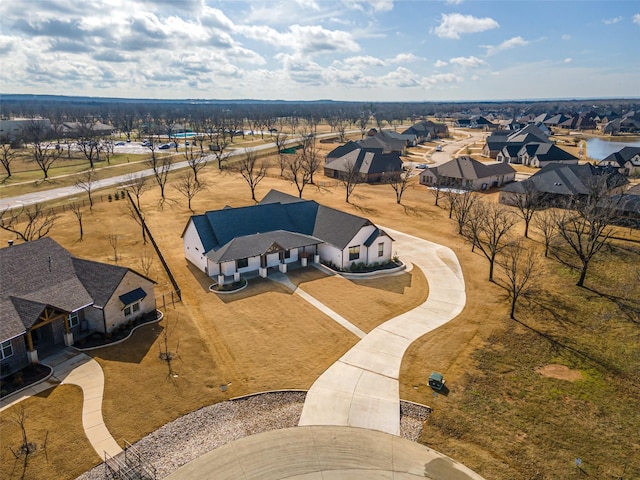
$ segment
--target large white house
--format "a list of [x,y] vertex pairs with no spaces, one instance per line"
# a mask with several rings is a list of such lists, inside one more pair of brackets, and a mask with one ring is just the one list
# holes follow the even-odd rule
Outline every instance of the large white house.
[[199,269],[222,284],[232,279],[238,281],[242,273],[256,272],[266,278],[269,268],[276,268],[285,274],[289,263],[298,262],[305,267],[309,261],[329,263],[341,269],[348,269],[354,262],[369,265],[376,263],[385,263],[391,260],[393,239],[369,220],[321,205],[314,201],[304,200],[273,190],[258,204],[253,206],[221,209],[191,216],[182,234],[185,257]]

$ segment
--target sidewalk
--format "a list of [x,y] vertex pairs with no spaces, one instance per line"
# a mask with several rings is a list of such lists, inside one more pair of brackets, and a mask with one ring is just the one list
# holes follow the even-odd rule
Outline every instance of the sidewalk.
[[111,456],[119,454],[122,450],[106,428],[102,414],[102,404],[104,385],[104,377],[101,366],[90,357],[73,349],[67,348],[58,353],[43,359],[42,363],[53,368],[53,375],[45,381],[30,387],[16,394],[8,396],[0,402],[0,412],[31,396],[62,384],[71,384],[79,386],[83,392],[83,404],[82,417],[83,427],[87,438],[100,458],[104,459],[105,452]]
[[406,350],[415,340],[452,319],[461,312],[466,302],[464,279],[456,256],[451,250],[443,246],[396,231],[384,228],[395,240],[395,248],[405,263],[412,263],[423,271],[429,283],[429,295],[426,302],[410,311],[391,319],[374,329],[345,354],[316,380],[307,395],[299,425],[334,425],[366,428],[399,435],[400,427],[399,384],[398,380],[401,363]]

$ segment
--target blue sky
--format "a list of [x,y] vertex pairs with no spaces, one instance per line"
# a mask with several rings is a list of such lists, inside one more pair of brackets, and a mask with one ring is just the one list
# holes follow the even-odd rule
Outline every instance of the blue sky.
[[610,1],[336,0],[224,0],[16,0],[0,2],[0,92],[8,93],[50,94],[156,98],[252,99],[386,101],[477,100],[598,97],[640,97],[640,1]]

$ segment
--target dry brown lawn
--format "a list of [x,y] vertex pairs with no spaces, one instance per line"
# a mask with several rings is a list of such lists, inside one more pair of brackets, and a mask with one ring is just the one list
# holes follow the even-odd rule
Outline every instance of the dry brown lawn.
[[[509,320],[505,292],[497,283],[487,282],[488,263],[459,238],[444,209],[434,207],[432,195],[420,186],[406,191],[402,206],[395,203],[395,191],[384,185],[358,185],[349,204],[344,203],[344,192],[333,180],[317,175],[318,187],[307,186],[303,197],[370,219],[375,223],[450,246],[458,256],[466,280],[467,304],[460,316],[415,342],[404,357],[400,380],[400,397],[435,407],[421,441],[461,461],[488,478],[565,478],[573,473],[572,462],[576,455],[586,460],[588,472],[595,477],[627,463],[627,474],[640,472],[634,440],[640,421],[629,409],[637,403],[638,391],[632,380],[640,371],[637,323],[630,322],[618,305],[640,256],[637,246],[627,242],[606,252],[587,277],[587,286],[606,286],[604,293],[576,288],[577,272],[553,259],[544,260],[546,274],[539,286],[538,302],[523,302],[517,310],[520,323]],[[148,275],[158,280],[157,295],[168,316],[159,324],[143,328],[127,343],[92,353],[104,368],[106,380],[104,419],[116,439],[136,440],[179,415],[208,404],[251,392],[284,388],[308,388],[319,375],[356,342],[357,338],[279,284],[263,279],[250,280],[247,290],[223,297],[208,292],[209,278],[185,262],[180,235],[190,215],[185,199],[170,185],[162,208],[157,187],[142,196],[147,221],[182,290],[183,303],[167,304],[171,287],[157,260]],[[427,285],[423,275],[415,270],[396,277],[356,282],[327,276],[312,268],[291,272],[292,281],[366,331],[425,300]],[[62,216],[50,235],[77,256],[113,263],[113,252],[106,238],[110,233],[119,235],[119,263],[140,270],[143,246],[138,226],[127,215],[124,201],[99,203],[85,218],[85,241],[79,242],[77,222],[68,212]],[[212,165],[202,173],[210,188],[192,201],[194,212],[251,204],[249,188],[238,174],[221,173]],[[585,374],[585,381],[568,382],[542,376],[534,370],[548,364],[566,365]],[[259,199],[272,187],[296,195],[293,185],[277,177],[274,168],[256,190]],[[425,380],[433,369],[444,373],[451,393],[434,397]],[[171,368],[157,358],[166,336],[169,349],[177,355]],[[606,457],[594,454],[600,443],[610,449]],[[589,412],[576,422],[575,411]],[[10,235],[0,231],[0,242],[6,242]],[[540,248],[535,236],[527,245]],[[482,197],[495,202],[495,192]],[[4,422],[11,411],[0,414]]]
[[[64,385],[43,392],[22,402],[16,407],[4,412],[0,417],[1,444],[0,453],[0,479],[19,479],[30,480],[75,478],[100,460],[88,441],[82,428],[82,391],[78,386]],[[24,424],[28,442],[36,445],[36,453],[28,455],[26,469],[24,455],[17,458],[13,455],[12,450],[17,453],[22,443],[21,431],[16,420],[24,407]]]

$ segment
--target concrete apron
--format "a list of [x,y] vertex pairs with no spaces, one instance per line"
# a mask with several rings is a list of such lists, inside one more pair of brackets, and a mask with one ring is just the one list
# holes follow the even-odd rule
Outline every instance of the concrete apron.
[[399,373],[402,359],[406,350],[413,341],[449,321],[460,313],[466,302],[464,280],[459,262],[453,251],[446,247],[390,229],[384,228],[395,239],[394,248],[405,263],[411,262],[425,274],[429,284],[429,295],[425,303],[380,325],[368,334],[319,377],[308,392],[299,425],[334,425],[367,428],[395,435],[400,434]]

